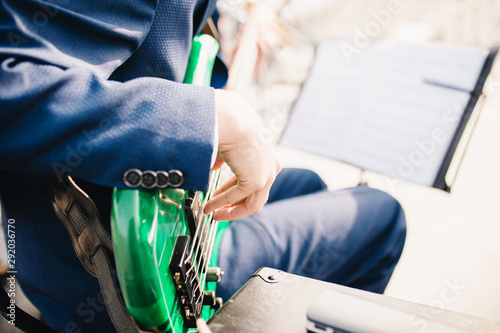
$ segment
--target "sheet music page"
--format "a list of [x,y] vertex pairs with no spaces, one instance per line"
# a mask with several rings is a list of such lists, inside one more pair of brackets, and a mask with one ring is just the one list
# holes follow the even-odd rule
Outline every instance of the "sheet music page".
[[330,42],[320,44],[311,72],[295,105],[280,143],[352,164],[364,169],[371,170],[427,186],[432,186],[470,97],[470,93],[474,88],[487,55],[485,50],[436,45],[382,44],[364,49],[347,60],[339,42]]

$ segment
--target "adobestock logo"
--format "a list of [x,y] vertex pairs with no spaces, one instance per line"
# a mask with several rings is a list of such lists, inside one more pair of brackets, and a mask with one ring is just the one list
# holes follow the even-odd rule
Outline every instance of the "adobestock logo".
[[92,152],[95,145],[94,139],[111,127],[111,121],[108,119],[101,119],[99,128],[89,131],[85,130],[81,131],[83,138],[77,143],[73,145],[68,145],[65,147],[66,153],[64,162],[58,161],[51,162],[52,169],[57,176],[61,176],[65,174],[69,174],[82,163],[84,157],[89,156]]
[[[449,125],[435,128],[430,133],[429,137],[414,141],[415,149],[405,156],[401,155],[398,156],[398,165],[397,172],[399,177],[404,179],[410,177],[415,172],[417,168],[421,166],[437,151],[438,147],[444,144],[450,140],[450,132],[444,129]],[[465,105],[461,103],[454,103],[453,105],[445,110],[442,115],[443,124],[458,124],[465,108]]]
[[[441,291],[438,297],[431,300],[428,304],[431,307],[437,308],[445,310],[447,309],[449,305],[457,301],[465,292],[468,288],[468,286],[463,284],[459,281],[457,277],[452,280],[448,279],[444,281],[444,287]],[[420,316],[415,314],[409,318],[409,324],[416,329],[411,332],[425,333],[427,329],[433,325],[429,320]]]
[[387,28],[391,23],[394,16],[403,12],[403,6],[399,0],[392,0],[389,4],[387,8],[372,12],[370,16],[373,18],[365,24],[363,28],[356,26],[354,29],[354,35],[352,43],[344,42],[339,45],[346,61],[350,64],[353,56],[361,53],[361,51],[369,46],[373,38],[377,38],[385,28]]
[[421,140],[415,140],[415,144],[417,148],[411,151],[407,157],[400,155],[398,157],[399,164],[398,167],[398,173],[401,177],[405,178],[411,176],[415,171],[416,167],[422,166],[429,157],[435,153],[437,146],[443,143],[447,140],[447,136],[443,129],[437,128],[432,131],[431,137]]

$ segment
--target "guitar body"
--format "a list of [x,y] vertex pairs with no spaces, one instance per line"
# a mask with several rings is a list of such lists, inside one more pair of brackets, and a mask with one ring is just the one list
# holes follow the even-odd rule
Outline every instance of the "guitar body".
[[[200,192],[188,192],[181,189],[144,190],[128,189],[115,189],[113,193],[111,223],[118,278],[127,309],[142,329],[157,332],[185,332],[196,331],[196,318],[201,317],[207,320],[220,305],[215,296],[215,281],[220,280],[221,271],[216,268],[219,248],[222,232],[217,222],[202,213],[203,205],[217,185],[221,173],[212,172],[209,190],[206,195]],[[194,41],[185,82],[208,85],[218,46],[217,42],[208,35],[196,36]]]

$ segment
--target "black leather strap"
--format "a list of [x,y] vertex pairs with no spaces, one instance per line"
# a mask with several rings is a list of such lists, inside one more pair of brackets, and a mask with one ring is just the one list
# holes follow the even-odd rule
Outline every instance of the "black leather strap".
[[126,308],[122,300],[118,285],[113,277],[114,273],[112,269],[105,250],[101,247],[98,247],[92,257],[103,296],[108,312],[113,323],[118,332],[139,332],[139,330]]
[[43,176],[41,178],[49,193],[56,213],[66,228],[70,236],[75,252],[82,264],[89,273],[98,278],[107,309],[114,326],[118,332],[140,332],[138,328],[124,305],[115,275],[114,268],[114,258],[111,237],[102,226],[98,212],[93,201],[75,183],[69,176],[61,177]]
[[100,246],[104,247],[109,259],[113,260],[113,251],[111,237],[102,226],[97,210],[93,202],[75,183],[69,176],[64,177],[42,176],[41,179],[48,191],[56,214],[63,223],[69,234],[76,254],[83,265],[90,274],[97,277],[97,274],[91,256],[96,250]]

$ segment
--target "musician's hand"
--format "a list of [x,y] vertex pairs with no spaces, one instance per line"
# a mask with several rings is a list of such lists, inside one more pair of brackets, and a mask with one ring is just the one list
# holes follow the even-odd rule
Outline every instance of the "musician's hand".
[[215,210],[214,220],[234,220],[242,218],[260,211],[268,198],[270,188],[281,168],[279,161],[271,154],[268,148],[259,138],[259,134],[262,129],[262,121],[249,104],[239,95],[233,92],[221,90],[216,90],[215,98],[219,133],[219,148],[218,159],[212,169],[220,167],[224,161],[228,164],[235,176],[222,185],[205,205],[204,212],[208,214]]

